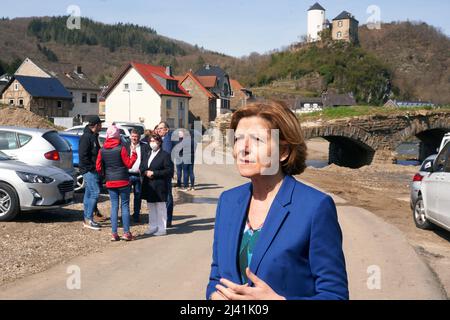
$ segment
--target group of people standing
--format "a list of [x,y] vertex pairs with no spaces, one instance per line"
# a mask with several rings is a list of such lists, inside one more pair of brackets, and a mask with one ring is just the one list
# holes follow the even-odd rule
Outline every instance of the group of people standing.
[[[113,124],[106,130],[106,140],[101,148],[99,141],[99,133],[102,128],[102,120],[97,116],[92,116],[89,121],[80,140],[79,151],[80,160],[79,167],[85,181],[84,208],[84,227],[95,230],[100,230],[100,224],[93,220],[100,192],[101,185],[105,180],[111,203],[111,211],[112,241],[124,240],[129,241],[134,240],[130,228],[130,195],[133,190],[134,195],[133,222],[140,223],[141,200],[146,200],[149,214],[149,225],[145,234],[159,236],[167,234],[166,229],[172,226],[173,209],[172,180],[174,173],[174,163],[171,156],[173,145],[168,124],[164,121],[159,124],[142,139],[138,131],[132,129],[129,143],[122,140],[119,128]],[[123,235],[119,237],[118,231],[119,207],[122,215]],[[193,174],[193,168],[188,167],[187,170]],[[191,188],[195,180],[191,177]],[[175,160],[178,165],[181,160]]]

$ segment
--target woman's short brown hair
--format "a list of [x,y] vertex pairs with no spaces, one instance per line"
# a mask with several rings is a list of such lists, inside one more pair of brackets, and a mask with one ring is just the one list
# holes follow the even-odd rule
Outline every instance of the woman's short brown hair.
[[160,135],[156,134],[152,133],[154,134],[151,134],[149,138],[149,143],[151,139],[154,139],[160,146],[162,143],[162,137]]
[[266,101],[264,102],[257,102],[251,103],[244,107],[237,110],[232,116],[230,128],[235,131],[241,119],[254,116],[263,118],[270,123],[272,129],[279,129],[279,135],[280,143],[288,147],[288,158],[281,162],[281,167],[283,172],[288,175],[297,175],[303,173],[306,167],[305,163],[307,154],[307,148],[304,140],[299,121],[294,113],[288,107],[285,103],[276,101]]

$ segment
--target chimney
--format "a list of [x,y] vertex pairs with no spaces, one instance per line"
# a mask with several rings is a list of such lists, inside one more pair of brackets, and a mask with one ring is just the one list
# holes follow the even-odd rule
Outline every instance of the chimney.
[[79,65],[77,65],[76,68],[76,73],[78,74],[82,74],[82,67]]
[[172,67],[170,66],[166,66],[166,72],[165,70],[166,75],[172,77],[173,75],[172,71]]

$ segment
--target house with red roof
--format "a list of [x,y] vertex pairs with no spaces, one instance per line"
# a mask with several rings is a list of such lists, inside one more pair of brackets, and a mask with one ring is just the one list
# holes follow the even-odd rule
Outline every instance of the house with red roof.
[[234,79],[230,79],[231,91],[231,97],[230,101],[232,110],[236,110],[247,105],[247,100],[251,98],[252,96],[252,91],[249,90],[242,86],[239,81]]
[[216,87],[217,79],[213,76],[198,76],[189,71],[186,75],[177,77],[180,81],[180,85],[190,94],[192,98],[189,104],[189,123],[192,124],[196,121],[201,121],[203,130],[208,129],[210,122],[214,121],[217,115],[217,101],[220,97],[211,89]]
[[124,66],[108,86],[108,88],[104,94],[105,100],[105,118],[106,122],[111,123],[117,121],[122,121],[142,123],[148,128],[152,129],[162,121],[166,121],[171,128],[188,128],[189,101],[192,97],[180,84],[178,80],[173,76],[171,67],[157,66],[135,62],[131,62]]
[[182,76],[178,76],[181,86],[193,97],[190,101],[190,105],[189,122],[201,121],[203,129],[209,129],[211,123],[216,119],[217,115],[231,112],[230,104],[231,96],[231,88],[229,76],[224,70],[217,66],[212,66],[207,64],[195,73],[191,71]]

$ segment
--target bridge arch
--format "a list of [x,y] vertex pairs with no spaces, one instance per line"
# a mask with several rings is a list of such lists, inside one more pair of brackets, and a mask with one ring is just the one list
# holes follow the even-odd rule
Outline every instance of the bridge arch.
[[361,129],[361,128],[349,126],[326,126],[322,127],[303,128],[305,141],[306,140],[319,137],[325,139],[330,143],[328,160],[329,164],[335,164],[339,166],[347,167],[356,169],[366,165],[370,165],[374,157],[377,146],[376,140],[371,137],[366,131]]
[[445,133],[450,132],[450,117],[444,117],[432,118],[426,117],[420,117],[411,121],[409,126],[393,135],[391,141],[391,148],[395,149],[397,146],[393,144],[398,145],[416,136],[420,140],[419,155],[419,160],[423,161],[429,156],[436,153],[436,151],[439,147]]

